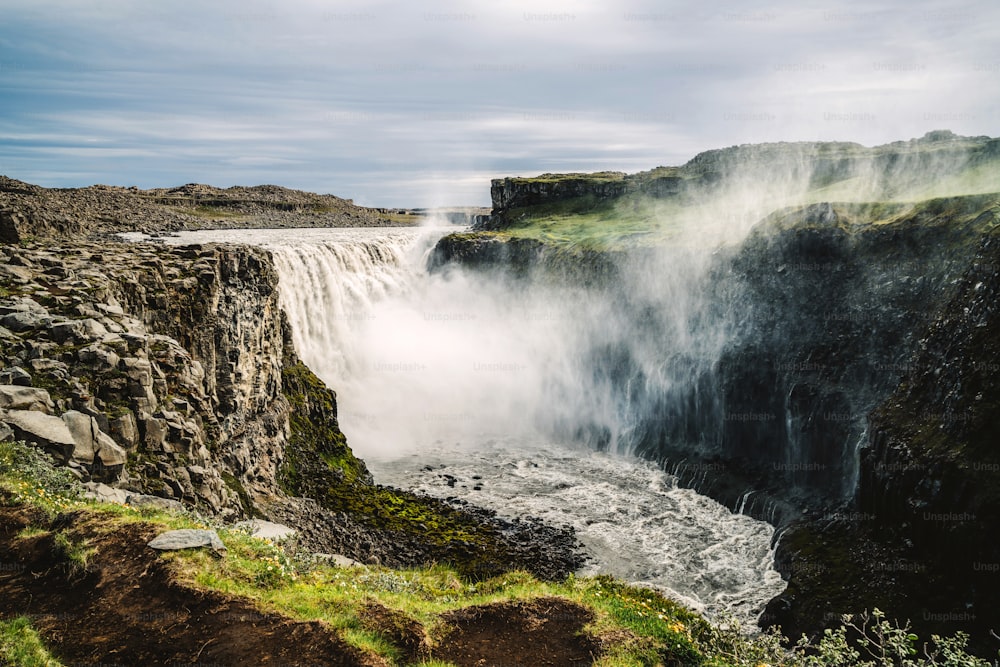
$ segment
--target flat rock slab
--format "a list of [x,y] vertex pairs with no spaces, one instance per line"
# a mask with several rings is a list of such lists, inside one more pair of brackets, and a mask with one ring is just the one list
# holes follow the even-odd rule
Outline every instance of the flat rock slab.
[[255,537],[277,541],[288,539],[297,535],[297,531],[285,525],[264,520],[257,519],[235,523],[236,528],[249,530],[250,534]]
[[158,550],[168,551],[195,548],[209,547],[217,552],[226,551],[226,547],[215,530],[197,529],[181,529],[162,533],[148,543],[149,547]]

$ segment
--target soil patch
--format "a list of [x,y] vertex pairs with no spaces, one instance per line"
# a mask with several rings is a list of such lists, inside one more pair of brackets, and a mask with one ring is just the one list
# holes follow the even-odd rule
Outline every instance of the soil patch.
[[546,666],[573,667],[591,665],[598,652],[598,646],[594,639],[583,633],[583,627],[594,618],[591,611],[567,600],[559,598],[540,598],[535,600],[499,603],[466,608],[442,616],[453,628],[434,652],[435,658],[451,662],[462,667],[541,667]]
[[23,508],[0,508],[0,617],[9,618],[28,614],[45,642],[64,663],[75,665],[147,665],[151,666],[212,665],[291,667],[334,666],[376,666],[384,663],[346,644],[333,630],[319,622],[300,622],[259,610],[248,601],[218,593],[195,590],[178,582],[170,571],[169,565],[145,544],[160,530],[149,524],[121,524],[108,531],[101,530],[102,518],[84,512],[60,516],[54,523],[71,541],[86,541],[86,547],[93,550],[84,569],[67,560],[51,532],[17,540],[18,532],[37,521],[38,516]]

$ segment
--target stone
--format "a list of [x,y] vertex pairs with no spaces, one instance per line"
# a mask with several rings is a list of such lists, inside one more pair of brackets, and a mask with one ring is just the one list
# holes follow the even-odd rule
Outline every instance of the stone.
[[107,314],[120,317],[126,314],[125,313],[121,306],[116,304],[108,304],[100,303],[96,305],[97,309],[102,311]]
[[81,338],[84,330],[80,320],[69,320],[52,323],[49,328],[49,334],[52,339],[62,344],[71,339],[76,338]]
[[51,378],[56,378],[60,380],[68,380],[70,376],[68,365],[63,362],[45,358],[32,359],[28,362],[33,372],[43,374]]
[[70,430],[62,419],[38,411],[22,410],[7,410],[3,420],[12,427],[17,438],[30,442],[34,442],[53,455],[59,462],[64,463],[70,459],[76,447],[76,443]]
[[327,562],[336,567],[343,568],[362,567],[366,567],[365,564],[340,554],[315,553],[316,558]]
[[83,484],[85,496],[104,502],[111,502],[119,504],[126,504],[130,493],[122,489],[118,489],[99,482],[89,482]]
[[118,368],[121,359],[117,353],[113,350],[105,348],[100,345],[95,343],[79,350],[78,355],[81,362],[93,365],[99,369],[108,370],[113,370]]
[[21,367],[15,366],[10,368],[0,371],[0,385],[13,385],[31,387],[31,375]]
[[263,539],[269,539],[276,542],[290,539],[296,536],[299,532],[294,529],[285,525],[260,519],[253,519],[235,524],[234,528],[246,530],[253,536]]
[[72,456],[76,461],[87,464],[98,462],[104,466],[123,466],[127,460],[127,453],[109,436],[101,431],[96,420],[92,417],[77,411],[70,410],[62,415],[62,419],[73,436],[75,444]]
[[129,448],[133,448],[140,442],[139,434],[134,414],[130,411],[112,420],[110,426],[111,434],[120,443]]
[[4,422],[0,422],[0,442],[5,442],[14,440],[14,432],[12,428]]
[[[41,315],[48,315],[48,310],[43,306],[29,297],[19,297],[6,304],[0,306],[0,314],[4,315],[17,312],[26,312],[35,313]],[[30,269],[26,269],[30,278]]]
[[54,405],[47,391],[43,389],[10,384],[0,385],[0,408],[10,410],[23,410],[50,413]]
[[159,535],[147,544],[150,548],[168,551],[195,548],[209,547],[217,552],[226,551],[226,547],[215,530],[193,529],[181,529],[166,532]]
[[149,507],[170,512],[177,512],[181,511],[185,508],[182,503],[176,500],[143,494],[133,494],[128,495],[126,499],[126,503],[134,507]]
[[22,332],[42,328],[49,324],[52,318],[50,316],[26,311],[21,311],[8,314],[0,318],[0,324],[14,332]]

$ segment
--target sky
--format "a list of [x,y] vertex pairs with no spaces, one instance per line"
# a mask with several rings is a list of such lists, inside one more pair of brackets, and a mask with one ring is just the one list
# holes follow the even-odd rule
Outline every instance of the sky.
[[352,198],[361,205],[394,207],[488,205],[490,178],[556,172],[615,170],[630,172],[683,163],[703,150],[767,141],[845,140],[873,146],[946,128],[964,135],[1000,135],[1000,4],[996,0],[823,2],[804,0],[689,2],[642,0],[509,0],[505,2],[435,0],[407,3],[301,0],[170,0],[4,0],[0,20],[0,174],[49,187],[74,187],[98,183],[149,188],[200,182],[222,187],[269,183]]

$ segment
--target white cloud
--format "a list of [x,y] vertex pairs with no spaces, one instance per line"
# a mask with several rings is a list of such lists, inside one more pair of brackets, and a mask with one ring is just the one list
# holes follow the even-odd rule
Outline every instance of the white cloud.
[[[790,2],[724,2],[710,6],[628,0],[613,6],[596,0],[434,1],[408,5],[384,2],[291,0],[282,3],[180,0],[166,5],[112,0],[97,4],[66,0],[8,0],[0,33],[0,90],[6,99],[0,118],[0,163],[10,175],[37,174],[48,185],[73,185],[81,174],[96,174],[102,182],[141,182],[146,185],[224,178],[244,183],[268,182],[329,191],[367,203],[418,206],[447,196],[457,199],[441,203],[486,203],[489,176],[561,169],[639,169],[684,161],[700,150],[753,141],[840,139],[872,144],[907,138],[944,126],[965,134],[995,134],[1000,106],[1000,62],[991,32],[1000,19],[1000,6],[987,0],[850,3],[827,9]],[[84,141],[103,152],[99,165],[86,164]]]

